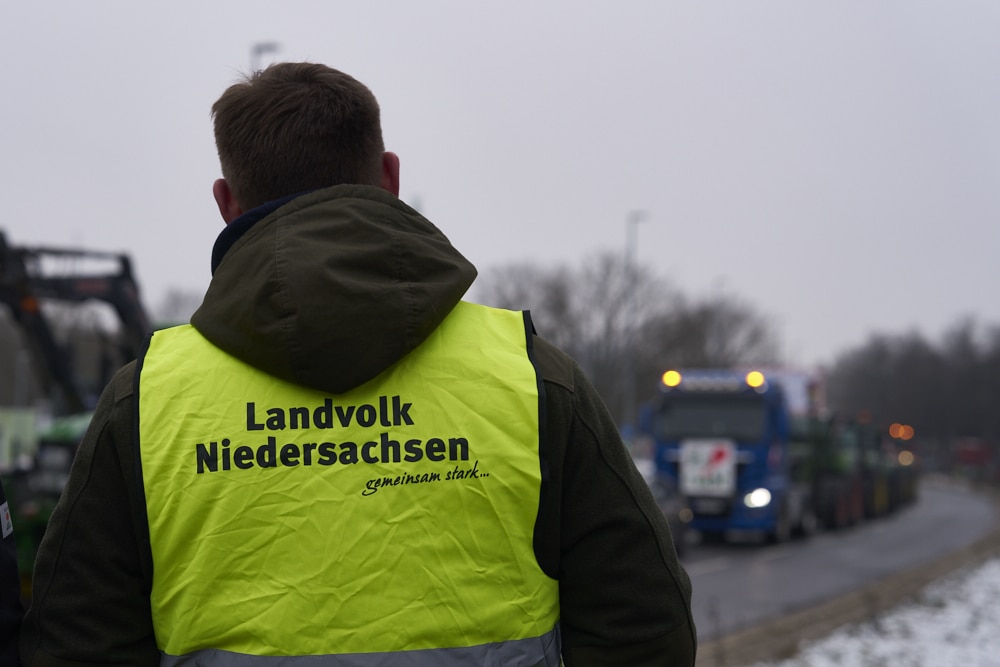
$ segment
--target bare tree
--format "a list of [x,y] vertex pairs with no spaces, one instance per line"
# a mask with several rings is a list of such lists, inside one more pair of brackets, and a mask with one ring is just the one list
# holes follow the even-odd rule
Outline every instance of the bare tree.
[[770,365],[778,362],[778,342],[770,323],[743,301],[728,296],[681,304],[676,311],[663,314],[645,323],[647,336],[660,341],[656,351],[659,356],[658,364],[665,367],[727,368],[737,365]]
[[477,297],[482,303],[501,308],[531,311],[532,320],[537,330],[544,333],[545,338],[557,346],[569,349],[577,339],[580,326],[572,296],[572,286],[574,279],[569,270],[563,267],[542,268],[528,263],[517,263],[493,269],[476,283]]
[[730,296],[689,303],[677,290],[644,266],[628,267],[618,253],[605,252],[589,257],[577,270],[564,267],[542,268],[525,263],[502,267],[485,274],[476,285],[478,301],[503,308],[530,309],[539,334],[574,357],[588,375],[620,425],[634,417],[634,400],[642,401],[653,393],[660,374],[671,366],[720,367],[739,364],[775,362],[777,345],[769,323],[748,305]]
[[832,408],[848,414],[868,413],[876,424],[886,426],[894,421],[914,426],[923,454],[935,454],[946,460],[951,442],[961,438],[973,438],[1000,445],[1000,412],[995,408],[1000,402],[1000,327],[984,328],[967,317],[954,324],[937,344],[931,343],[916,331],[903,335],[874,335],[865,345],[842,354],[828,372],[828,394]]

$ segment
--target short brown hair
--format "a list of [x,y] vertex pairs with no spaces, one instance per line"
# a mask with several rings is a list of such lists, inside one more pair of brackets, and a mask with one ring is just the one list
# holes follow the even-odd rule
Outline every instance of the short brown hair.
[[370,89],[348,75],[319,63],[279,63],[254,73],[228,88],[212,107],[216,143],[223,174],[236,200],[245,211],[271,200],[309,190],[345,183],[376,185],[380,183],[383,148],[379,105]]

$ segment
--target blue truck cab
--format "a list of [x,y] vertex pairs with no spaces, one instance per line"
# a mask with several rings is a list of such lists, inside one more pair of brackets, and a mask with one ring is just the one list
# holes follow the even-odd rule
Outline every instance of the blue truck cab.
[[640,416],[640,429],[653,439],[657,473],[669,479],[684,497],[692,515],[689,527],[707,536],[732,537],[749,533],[767,538],[771,541],[785,541],[797,529],[803,529],[807,519],[809,499],[795,479],[789,447],[790,414],[788,401],[781,384],[759,371],[703,370],[672,371],[663,374],[657,396],[645,405]]

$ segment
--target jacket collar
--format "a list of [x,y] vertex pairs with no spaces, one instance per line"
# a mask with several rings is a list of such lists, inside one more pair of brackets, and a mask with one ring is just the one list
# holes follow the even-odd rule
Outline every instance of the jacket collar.
[[211,260],[211,271],[213,276],[226,253],[238,240],[258,222],[282,206],[310,191],[306,191],[273,200],[254,208],[235,219],[224,228],[217,238],[213,248]]

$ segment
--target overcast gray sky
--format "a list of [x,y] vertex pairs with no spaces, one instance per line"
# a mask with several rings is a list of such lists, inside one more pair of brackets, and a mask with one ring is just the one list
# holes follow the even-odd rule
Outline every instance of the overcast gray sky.
[[811,366],[865,341],[871,331],[901,333],[916,330],[933,339],[964,315],[1000,324],[996,265],[1000,197],[1000,4],[992,0],[633,2],[542,1],[466,2],[197,1],[150,2],[1,0],[0,7],[0,195],[0,227],[15,244],[78,245],[132,254],[148,306],[156,307],[169,287],[201,291],[208,285],[210,248],[222,226],[210,192],[218,171],[208,109],[224,88],[250,67],[253,44],[275,41],[281,48],[261,60],[313,60],[345,70],[371,87],[381,102],[386,143],[402,157],[402,198],[420,207],[481,270],[516,261],[575,264],[604,248],[624,249],[629,210],[649,212],[638,228],[637,257],[694,297],[720,289],[743,298],[774,319],[790,362]]

